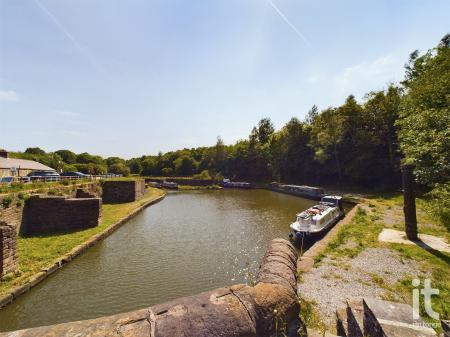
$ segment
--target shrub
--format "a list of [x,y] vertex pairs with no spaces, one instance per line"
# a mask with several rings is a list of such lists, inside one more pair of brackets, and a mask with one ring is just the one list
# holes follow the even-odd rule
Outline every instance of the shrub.
[[437,185],[432,191],[426,194],[426,197],[429,198],[429,202],[427,208],[433,218],[437,220],[442,222],[442,224],[448,228],[450,228],[450,183],[445,184],[441,184]]
[[8,208],[11,205],[12,201],[12,197],[8,196],[4,197],[2,201],[2,205],[4,208]]
[[25,201],[29,199],[30,196],[28,194],[20,192],[18,195],[18,199]]
[[53,188],[53,189],[48,190],[48,195],[53,196],[58,195],[59,193],[59,191],[58,190]]
[[173,174],[173,169],[169,167],[164,168],[162,170],[162,174],[165,176],[172,176]]
[[194,180],[195,179],[204,180],[210,180],[212,179],[210,175],[208,170],[203,170],[201,173],[193,175]]

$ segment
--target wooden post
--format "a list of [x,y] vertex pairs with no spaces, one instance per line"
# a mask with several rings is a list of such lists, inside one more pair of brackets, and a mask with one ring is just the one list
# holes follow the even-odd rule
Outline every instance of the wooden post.
[[404,207],[403,207],[405,219],[405,229],[406,235],[409,240],[417,240],[418,238],[417,222],[416,213],[415,197],[414,186],[414,180],[413,169],[412,165],[402,165],[402,177],[404,200]]

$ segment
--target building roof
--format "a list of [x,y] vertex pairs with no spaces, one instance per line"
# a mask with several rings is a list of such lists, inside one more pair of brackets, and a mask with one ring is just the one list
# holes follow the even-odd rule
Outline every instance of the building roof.
[[12,158],[6,158],[0,157],[0,169],[13,169],[11,168],[30,170],[48,170],[55,171],[52,168],[35,161],[29,160],[20,159]]

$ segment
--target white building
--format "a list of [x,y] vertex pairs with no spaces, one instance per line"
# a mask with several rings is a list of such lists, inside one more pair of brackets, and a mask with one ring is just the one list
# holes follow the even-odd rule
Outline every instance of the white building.
[[55,171],[52,168],[35,161],[29,160],[19,159],[13,158],[9,158],[8,152],[0,149],[0,177],[9,176],[25,176],[31,172],[36,170],[49,171]]

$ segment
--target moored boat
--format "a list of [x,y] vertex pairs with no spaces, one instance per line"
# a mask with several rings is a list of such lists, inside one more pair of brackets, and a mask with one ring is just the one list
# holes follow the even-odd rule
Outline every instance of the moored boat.
[[289,236],[293,241],[297,241],[307,239],[315,239],[319,237],[345,216],[342,197],[338,196],[327,196],[329,195],[323,197],[319,203],[298,214],[295,222],[290,225],[290,232]]
[[248,182],[234,182],[229,179],[223,179],[222,183],[220,185],[225,188],[240,188],[247,189],[252,188],[252,184]]
[[168,189],[178,189],[178,184],[174,182],[163,181],[161,184],[162,187]]
[[321,188],[303,185],[297,185],[281,184],[273,181],[270,185],[270,189],[277,191],[286,193],[296,195],[307,198],[312,199],[320,200],[325,194],[323,189]]

